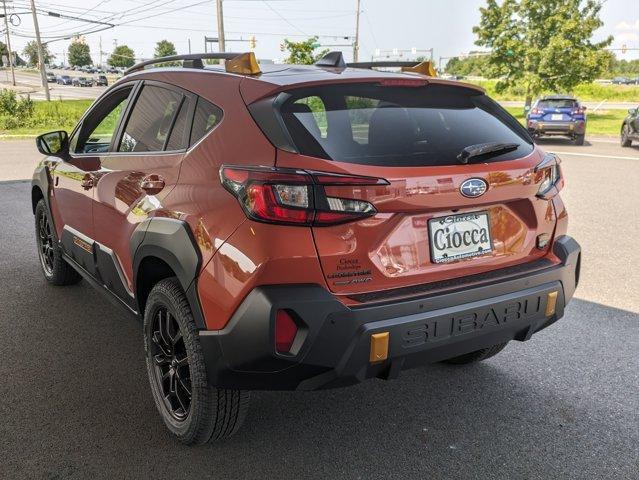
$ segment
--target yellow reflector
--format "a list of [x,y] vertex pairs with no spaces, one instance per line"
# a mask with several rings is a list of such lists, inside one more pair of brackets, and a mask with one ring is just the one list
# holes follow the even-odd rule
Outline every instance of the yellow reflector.
[[432,64],[432,62],[428,61],[424,61],[412,67],[402,67],[400,71],[405,72],[416,73],[433,77],[438,76]]
[[382,332],[380,333],[376,333],[371,335],[370,351],[370,355],[369,359],[370,363],[374,363],[386,360],[388,356],[389,332]]
[[548,316],[552,316],[555,312],[558,295],[558,294],[557,290],[553,292],[549,293],[547,297],[547,302],[545,314],[548,318]]
[[240,55],[232,59],[225,62],[225,68],[226,72],[239,74],[252,75],[260,74],[261,72],[255,56],[253,52],[249,52]]

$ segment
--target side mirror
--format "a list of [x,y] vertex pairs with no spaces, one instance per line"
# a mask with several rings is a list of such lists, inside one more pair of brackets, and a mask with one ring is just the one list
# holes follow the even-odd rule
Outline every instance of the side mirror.
[[37,137],[36,138],[36,144],[39,152],[45,155],[58,156],[64,157],[68,152],[69,143],[67,132],[61,130],[43,134]]
[[587,106],[581,106],[581,108],[584,112],[585,111],[587,110]]
[[636,114],[638,109],[634,108],[630,108],[629,110],[628,108],[628,112],[630,115],[634,115]]
[[529,105],[525,105],[524,108],[524,113],[526,114],[531,110],[531,106]]

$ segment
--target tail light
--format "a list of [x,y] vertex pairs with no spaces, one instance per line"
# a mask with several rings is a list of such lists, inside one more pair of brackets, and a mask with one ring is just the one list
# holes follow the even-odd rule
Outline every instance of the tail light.
[[536,108],[532,108],[531,113],[531,114],[535,114],[535,115],[543,113],[541,109]]
[[581,107],[580,108],[572,110],[571,114],[574,115],[583,115],[585,112],[585,108]]
[[365,201],[356,199],[328,197],[325,192],[324,186],[364,186],[389,185],[388,181],[374,177],[354,176],[303,170],[269,167],[250,167],[223,165],[220,169],[220,178],[223,186],[237,198],[247,217],[257,221],[294,225],[311,226],[327,226],[362,219],[373,215],[377,212],[373,205]]
[[561,187],[561,179],[560,158],[553,154],[546,154],[541,162],[534,168],[535,179],[535,183],[539,183],[539,188],[537,193],[537,197],[545,199],[551,198],[558,193]]

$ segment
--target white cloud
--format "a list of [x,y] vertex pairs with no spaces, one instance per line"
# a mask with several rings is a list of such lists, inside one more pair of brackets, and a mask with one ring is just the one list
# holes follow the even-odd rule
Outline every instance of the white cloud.
[[638,19],[633,23],[628,23],[627,21],[623,21],[617,25],[616,25],[615,29],[618,30],[626,31],[631,30],[629,31],[635,30],[639,31],[639,19]]
[[622,33],[615,35],[615,41],[618,42],[639,42],[639,33],[629,32],[622,32]]

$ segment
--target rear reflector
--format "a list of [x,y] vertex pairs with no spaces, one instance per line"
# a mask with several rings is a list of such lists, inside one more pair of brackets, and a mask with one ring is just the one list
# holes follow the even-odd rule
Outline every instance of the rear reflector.
[[292,346],[298,331],[297,325],[291,315],[285,310],[278,310],[276,315],[275,330],[275,341],[276,351],[279,353],[290,353]]

